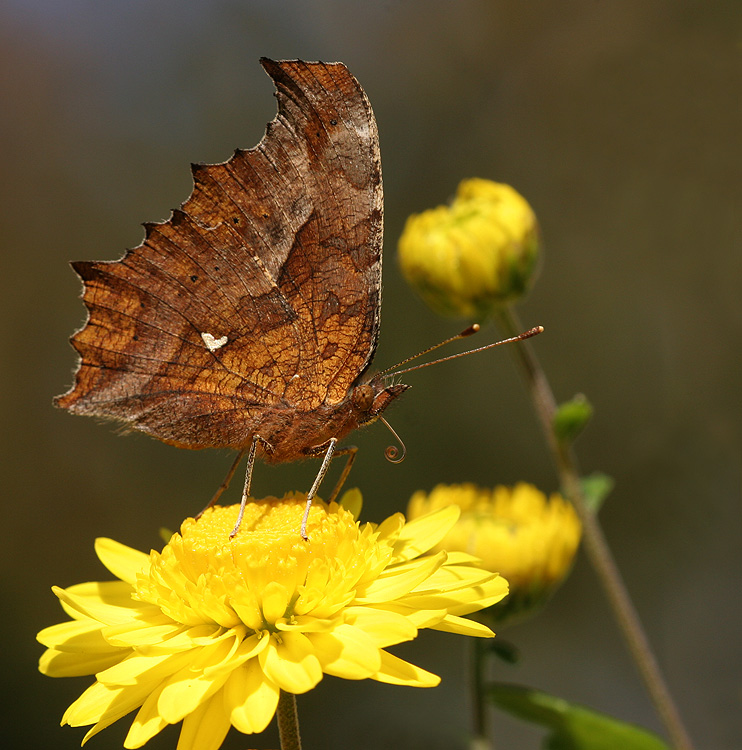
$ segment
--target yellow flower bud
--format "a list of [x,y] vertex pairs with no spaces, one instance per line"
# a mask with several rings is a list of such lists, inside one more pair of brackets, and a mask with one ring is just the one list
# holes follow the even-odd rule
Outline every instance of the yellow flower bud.
[[538,258],[539,235],[536,217],[527,201],[510,186],[483,179],[473,178],[462,181],[450,206],[441,206],[409,217],[399,241],[399,261],[404,276],[432,309],[443,315],[483,319],[500,305],[514,301],[526,291],[534,274]]
[[491,490],[469,484],[437,486],[431,493],[418,492],[410,499],[407,516],[411,519],[449,505],[461,507],[459,520],[435,548],[449,552],[466,553],[479,558],[484,569],[499,573],[510,583],[510,594],[507,598],[487,611],[500,622],[531,613],[544,604],[569,573],[581,536],[581,524],[572,506],[556,493],[548,498],[533,485],[520,483],[512,487],[498,486]]

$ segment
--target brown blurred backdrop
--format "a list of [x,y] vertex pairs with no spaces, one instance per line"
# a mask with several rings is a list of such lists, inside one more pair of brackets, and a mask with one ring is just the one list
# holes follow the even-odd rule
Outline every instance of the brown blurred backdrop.
[[[345,61],[372,100],[379,124],[386,190],[385,298],[377,365],[383,368],[461,328],[461,323],[438,320],[404,287],[395,264],[395,243],[407,214],[448,200],[462,176],[480,176],[511,183],[529,199],[540,218],[546,249],[540,279],[520,312],[526,325],[543,324],[548,331],[534,342],[560,400],[584,391],[597,414],[577,446],[585,471],[602,470],[616,478],[616,488],[600,516],[697,748],[727,750],[742,747],[740,434],[742,329],[740,219],[741,6],[736,0],[525,3],[519,0],[173,2],[53,0],[5,0],[0,6],[0,78],[2,293],[2,458],[3,704],[6,747],[78,748],[84,730],[57,727],[63,710],[86,686],[87,680],[51,680],[36,673],[35,631],[64,618],[48,587],[109,577],[92,553],[95,536],[108,536],[144,550],[159,544],[157,532],[201,508],[232,460],[227,454],[179,451],[142,436],[120,437],[108,426],[53,410],[50,398],[70,386],[74,355],[66,340],[84,318],[78,281],[66,263],[74,259],[114,259],[142,240],[141,222],[163,219],[190,194],[189,161],[224,161],[235,147],[255,146],[276,109],[271,84],[257,63],[259,55]],[[387,415],[408,446],[408,460],[395,467],[382,458],[389,436],[379,424],[356,436],[361,452],[350,480],[365,493],[365,519],[376,520],[404,507],[412,491],[442,482],[533,482],[550,492],[556,477],[509,353],[500,349],[407,376],[414,387]],[[468,727],[464,639],[434,632],[397,651],[443,677],[442,687],[430,691],[327,679],[298,702],[306,747],[464,749]],[[659,726],[590,570],[581,556],[572,577],[542,616],[503,634],[523,651],[519,667],[498,667],[497,678],[531,685],[658,730]],[[254,490],[259,495],[309,486],[314,464],[256,469]],[[541,733],[498,713],[499,748],[537,748]],[[92,748],[120,748],[128,723],[127,719],[92,740]],[[225,748],[276,747],[273,732],[251,740],[233,732]],[[177,735],[170,730],[147,747],[174,748]],[[497,335],[488,327],[480,343]]]

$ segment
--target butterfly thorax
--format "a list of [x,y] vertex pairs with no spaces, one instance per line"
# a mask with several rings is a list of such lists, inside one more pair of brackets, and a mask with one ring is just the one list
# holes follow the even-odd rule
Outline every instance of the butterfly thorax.
[[[373,381],[354,386],[342,402],[335,404],[326,403],[310,411],[276,409],[272,414],[266,414],[259,428],[256,432],[269,447],[262,445],[262,456],[267,463],[279,463],[293,461],[323,453],[332,438],[340,440],[359,427],[372,422],[400,395],[410,386],[402,384],[382,387],[381,383]],[[247,443],[254,437],[250,434]]]

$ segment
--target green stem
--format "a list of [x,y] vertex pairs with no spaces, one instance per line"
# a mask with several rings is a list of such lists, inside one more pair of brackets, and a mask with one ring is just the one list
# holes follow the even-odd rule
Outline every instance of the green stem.
[[301,750],[301,742],[300,738],[297,708],[295,695],[281,690],[279,696],[277,711],[277,720],[279,732],[280,746],[281,750]]
[[[560,442],[554,433],[553,420],[557,408],[553,393],[543,370],[528,342],[520,342],[511,347],[525,374],[533,402],[555,462],[563,489],[575,508],[583,524],[583,539],[587,555],[603,587],[614,614],[650,696],[676,750],[692,750],[692,744],[665,682],[597,518],[587,507],[582,489],[576,457],[571,447]],[[507,336],[516,335],[523,329],[513,309],[504,308],[498,318]]]
[[471,663],[470,667],[471,673],[473,704],[474,741],[472,745],[477,743],[481,744],[484,739],[489,736],[484,694],[485,688],[485,664],[486,660],[482,643],[482,639],[472,637],[470,645]]

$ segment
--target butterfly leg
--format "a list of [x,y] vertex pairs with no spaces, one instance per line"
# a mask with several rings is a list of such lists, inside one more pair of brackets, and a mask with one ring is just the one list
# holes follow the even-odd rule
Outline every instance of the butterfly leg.
[[[240,507],[236,523],[230,535],[230,539],[236,535],[240,527],[243,518],[246,505],[250,492],[252,474],[256,456],[258,443],[261,443],[267,452],[273,452],[273,446],[260,436],[256,434],[253,438],[250,446],[248,455],[245,480]],[[240,456],[244,454],[244,450]]]
[[335,451],[335,447],[338,441],[334,436],[328,442],[328,446],[321,465],[317,475],[312,486],[307,494],[306,505],[301,524],[300,533],[304,540],[308,541],[306,530],[309,512],[311,507],[314,496],[316,495],[320,485],[328,469]]
[[336,500],[349,475],[353,464],[355,460],[358,449],[356,446],[347,446],[333,452],[335,457],[342,455],[347,455],[347,460],[339,478],[328,500],[329,504]]
[[246,449],[239,452],[236,458],[230,468],[225,478],[219,488],[218,488],[209,502],[197,515],[196,519],[200,518],[204,512],[216,504],[221,495],[228,487],[237,469],[239,464],[247,451]]

